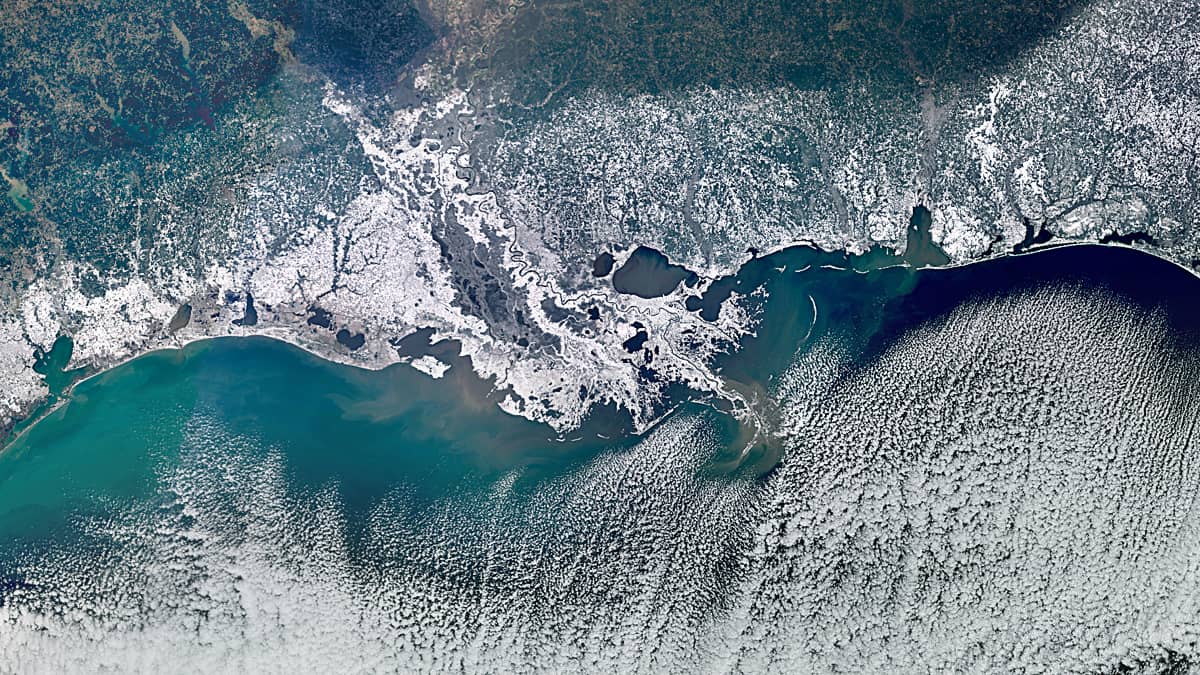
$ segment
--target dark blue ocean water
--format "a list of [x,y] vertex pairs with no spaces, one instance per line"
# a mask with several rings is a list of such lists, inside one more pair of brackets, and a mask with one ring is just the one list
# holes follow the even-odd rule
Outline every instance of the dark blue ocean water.
[[[726,609],[761,545],[765,487],[797,446],[774,428],[790,424],[782,383],[818,348],[837,351],[827,378],[851,380],[914,330],[935,323],[967,304],[1048,287],[1098,289],[1164,320],[1166,339],[1181,349],[1194,349],[1200,330],[1200,282],[1185,271],[1131,250],[1076,246],[946,270],[912,270],[797,247],[752,262],[693,303],[696,311],[716,311],[723,294],[765,289],[750,300],[762,314],[758,330],[713,364],[733,387],[755,403],[754,423],[738,424],[723,401],[685,400],[646,436],[601,437],[592,431],[572,443],[557,438],[548,428],[504,413],[461,360],[439,381],[400,364],[376,373],[327,362],[286,344],[262,338],[217,339],[144,356],[78,384],[62,406],[19,437],[0,457],[0,607],[25,607],[28,615],[81,616],[60,627],[66,645],[81,639],[118,668],[138,641],[159,630],[217,669],[268,663],[276,646],[317,641],[307,629],[338,632],[287,602],[330,603],[338,626],[357,625],[354,640],[393,642],[374,657],[383,669],[428,657],[432,667],[461,665],[472,634],[521,663],[521,650],[565,637],[585,642],[600,635],[636,635],[647,643],[632,650],[673,649],[688,625],[701,626]],[[0,625],[4,649],[49,648],[18,630],[22,620],[9,616]],[[632,602],[645,615],[632,633],[614,629]],[[619,429],[621,417],[605,410],[596,428]],[[407,612],[437,627],[391,624]],[[1030,351],[1028,365],[1056,355]],[[80,665],[54,650],[56,663]],[[278,614],[263,629],[260,612]],[[180,625],[194,625],[194,644]],[[261,593],[284,594],[264,604]],[[151,599],[172,596],[166,607]]]

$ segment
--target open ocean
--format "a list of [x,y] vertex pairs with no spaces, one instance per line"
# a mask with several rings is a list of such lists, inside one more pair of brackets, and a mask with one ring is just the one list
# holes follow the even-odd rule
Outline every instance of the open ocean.
[[0,453],[0,672],[120,669],[211,671],[536,670],[689,671],[858,669],[925,672],[965,664],[988,668],[1106,668],[1196,640],[1200,559],[1200,278],[1127,248],[1073,246],[950,269],[884,268],[800,247],[752,261],[721,287],[747,295],[762,316],[758,330],[720,358],[722,376],[751,403],[753,423],[738,424],[724,403],[681,394],[652,431],[633,437],[621,417],[601,409],[577,439],[557,439],[546,427],[506,414],[461,359],[439,380],[402,364],[375,372],[329,363],[284,343],[261,338],[222,338],[149,354],[79,383],[60,406]]

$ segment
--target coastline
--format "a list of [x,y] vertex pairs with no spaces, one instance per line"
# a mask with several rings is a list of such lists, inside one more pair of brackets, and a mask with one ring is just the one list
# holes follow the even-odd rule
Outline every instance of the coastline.
[[[66,387],[57,401],[36,415],[36,420],[27,416],[15,420],[10,435],[0,440],[0,453],[4,452],[32,428],[69,402],[76,387],[136,360],[161,352],[180,352],[194,344],[223,339],[262,338],[287,344],[321,360],[369,371],[377,371],[408,361],[399,357],[394,361],[375,364],[367,364],[331,351],[323,352],[281,329],[270,327],[266,331],[222,334],[218,335],[194,335],[175,339],[174,344],[159,344],[101,366],[86,364],[75,366],[89,369],[86,374]],[[31,414],[43,403],[44,399],[33,404]]]
[[[31,429],[70,402],[75,389],[79,385],[145,356],[160,352],[183,351],[193,344],[227,338],[262,338],[285,343],[321,360],[367,371],[379,371],[394,365],[410,363],[415,357],[408,355],[403,356],[394,350],[382,354],[390,354],[393,358],[381,358],[381,354],[368,358],[342,352],[317,340],[305,339],[301,326],[268,325],[255,329],[239,325],[236,330],[220,334],[188,333],[186,329],[166,340],[156,342],[140,350],[102,365],[91,363],[69,363],[70,368],[85,368],[87,372],[64,389],[53,403],[40,410],[50,396],[30,402],[28,413],[14,417],[10,430],[0,441],[0,453],[4,452]],[[897,268],[908,268],[914,270],[951,270],[1073,247],[1091,247],[1118,248],[1136,252],[1170,264],[1200,280],[1200,271],[1148,249],[1119,242],[1101,243],[1097,241],[1053,241],[1018,252],[1008,252],[988,257],[939,265],[913,266],[897,255],[900,262],[864,270],[853,270],[861,274]],[[827,251],[809,241],[801,241],[757,253],[741,263],[729,276],[735,276],[748,262],[797,248],[807,248],[824,253],[854,255],[848,251]],[[648,423],[642,433],[656,426],[678,406],[678,401]],[[473,367],[471,372],[483,382],[488,382]],[[501,391],[493,385],[492,394]],[[527,415],[517,415],[537,422]],[[709,283],[723,277],[714,277]]]

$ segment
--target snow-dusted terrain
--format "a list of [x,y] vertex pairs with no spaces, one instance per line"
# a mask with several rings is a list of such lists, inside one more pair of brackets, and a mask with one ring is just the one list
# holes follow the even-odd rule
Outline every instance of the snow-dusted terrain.
[[0,672],[158,672],[169,670],[284,672],[930,672],[1181,673],[1200,660],[1200,530],[1198,526],[1200,366],[1193,343],[1181,345],[1167,315],[1101,289],[1065,285],[1028,288],[971,303],[907,332],[869,365],[847,373],[835,342],[804,351],[773,391],[786,421],[781,464],[762,480],[716,477],[700,469],[723,445],[715,416],[692,409],[670,417],[630,448],[602,454],[527,493],[514,488],[522,470],[504,473],[476,493],[447,492],[432,507],[415,507],[405,490],[390,491],[367,510],[350,511],[353,488],[323,482],[296,489],[288,457],[201,405],[186,425],[177,463],[164,458],[156,497],[80,523],[89,541],[113,542],[101,556],[67,544],[29,562],[0,607]]
[[[533,114],[507,120],[503,81],[481,84],[453,79],[440,55],[507,21],[508,13],[456,5],[434,8],[451,31],[425,61],[401,73],[394,106],[380,108],[364,90],[339,86],[295,62],[284,69],[279,87],[316,91],[288,112],[265,116],[250,103],[236,108],[220,132],[270,159],[255,167],[197,165],[151,196],[112,201],[118,233],[95,244],[115,247],[123,264],[111,268],[65,252],[0,297],[0,424],[8,428],[47,394],[33,368],[35,349],[48,349],[58,334],[76,341],[72,365],[102,369],[146,351],[219,335],[260,334],[287,340],[330,359],[376,368],[402,360],[395,342],[421,328],[433,328],[433,340],[456,340],[479,376],[492,379],[507,410],[569,431],[599,402],[627,409],[640,429],[655,419],[665,386],[681,382],[701,392],[721,392],[723,384],[705,363],[754,324],[733,298],[714,324],[683,308],[686,288],[654,300],[616,293],[608,279],[591,276],[591,259],[608,250],[619,265],[638,244],[653,246],[700,275],[699,288],[748,259],[748,250],[770,251],[801,242],[857,252],[879,245],[903,248],[910,213],[920,203],[933,212],[932,236],[955,264],[1005,254],[1037,235],[1072,241],[1136,234],[1135,244],[1192,269],[1200,264],[1200,231],[1195,227],[1200,184],[1200,6],[1188,1],[1099,0],[1082,5],[1057,31],[981,78],[926,82],[906,95],[849,82],[836,92],[779,87],[692,87],[649,94],[588,88]],[[190,212],[178,201],[197,181],[220,198]],[[166,161],[186,165],[195,137],[181,130]],[[622,345],[644,331],[656,377],[644,377],[645,358]],[[118,160],[79,170],[98,182],[119,174]],[[190,323],[172,332],[169,325],[182,305],[190,306]],[[411,362],[432,376],[441,370],[424,356]],[[251,295],[257,321],[243,321]]]

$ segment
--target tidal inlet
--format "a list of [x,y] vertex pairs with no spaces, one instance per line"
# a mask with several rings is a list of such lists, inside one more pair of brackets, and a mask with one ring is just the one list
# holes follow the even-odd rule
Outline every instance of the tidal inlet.
[[1195,0],[520,0],[31,0],[0,4],[0,644],[0,673],[1200,673],[1200,3]]

